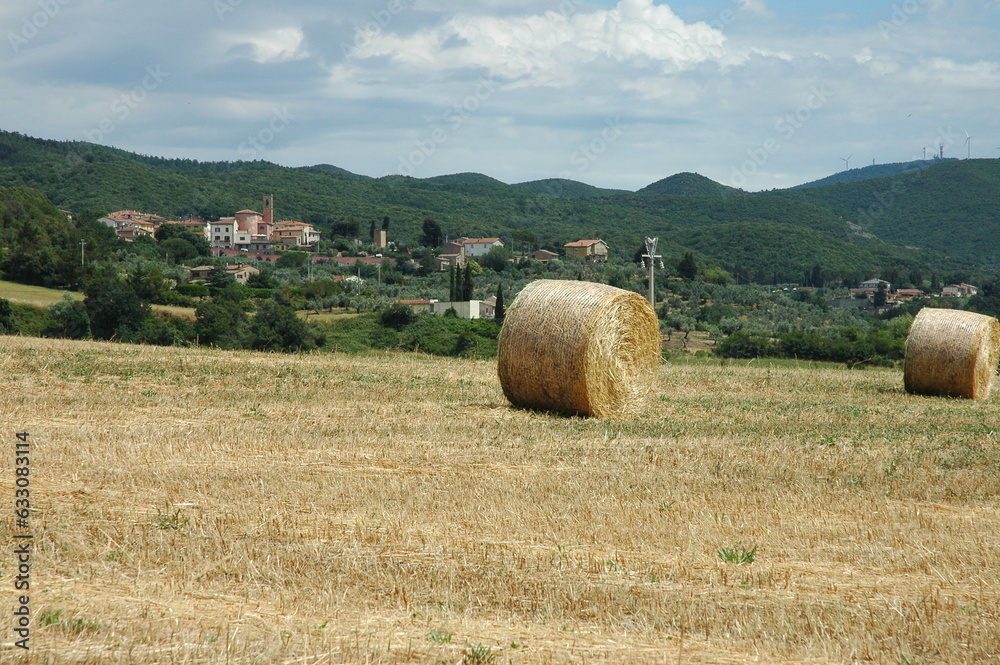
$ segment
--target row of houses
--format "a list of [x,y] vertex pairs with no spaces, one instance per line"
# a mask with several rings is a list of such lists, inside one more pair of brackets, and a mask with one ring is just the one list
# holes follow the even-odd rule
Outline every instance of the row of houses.
[[[860,283],[858,288],[850,289],[851,294],[856,297],[866,296],[871,299],[881,288],[887,295],[890,300],[907,300],[926,295],[924,291],[917,289],[898,289],[893,291],[891,282],[877,278],[873,278]],[[964,283],[960,284],[951,284],[943,287],[939,295],[943,297],[951,297],[968,298],[978,294],[978,287]]]
[[[453,266],[462,267],[468,259],[485,256],[495,247],[503,247],[504,243],[498,238],[468,238],[462,237],[443,243],[441,252],[435,259],[435,268],[440,271],[446,270]],[[578,257],[593,263],[608,261],[608,245],[601,239],[571,241],[563,246],[568,255]],[[527,258],[544,263],[560,257],[557,253],[542,249],[527,254]]]
[[311,249],[322,234],[310,224],[291,220],[274,220],[273,196],[267,194],[263,199],[263,213],[247,209],[235,213],[232,217],[224,217],[212,222],[196,220],[174,221],[158,216],[131,210],[121,210],[110,214],[99,221],[114,229],[118,237],[131,242],[142,235],[153,236],[161,224],[180,224],[205,237],[214,250],[233,250],[250,253],[268,253],[276,249]]

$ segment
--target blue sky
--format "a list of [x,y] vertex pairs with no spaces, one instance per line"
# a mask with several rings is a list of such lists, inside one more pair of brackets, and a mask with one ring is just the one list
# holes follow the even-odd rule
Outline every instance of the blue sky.
[[178,0],[168,3],[125,3],[113,0],[6,0],[0,8],[0,128],[46,138],[94,141],[146,154],[213,160],[264,159],[291,166],[330,163],[371,177],[399,173],[421,177],[474,170],[510,183],[562,176],[604,187],[635,189],[677,172],[692,171],[748,191],[793,186],[851,166],[916,159],[943,149],[947,157],[1000,158],[1000,2],[932,0],[797,3],[772,0],[720,0],[666,3],[653,0],[376,0],[333,3],[321,0],[287,0],[279,4],[247,0]]

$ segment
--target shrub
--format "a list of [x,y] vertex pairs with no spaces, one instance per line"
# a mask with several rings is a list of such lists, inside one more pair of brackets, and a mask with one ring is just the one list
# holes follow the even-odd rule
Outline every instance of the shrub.
[[379,318],[382,325],[398,330],[402,330],[401,329],[417,320],[417,316],[410,307],[400,304],[395,304],[390,307],[381,313]]

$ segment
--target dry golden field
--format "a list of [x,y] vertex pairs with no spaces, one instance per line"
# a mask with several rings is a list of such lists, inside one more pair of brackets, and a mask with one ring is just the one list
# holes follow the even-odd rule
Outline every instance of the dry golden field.
[[[0,663],[526,663],[979,663],[1000,661],[1000,395],[981,403],[904,394],[901,372],[708,363],[663,365],[654,403],[638,418],[616,421],[559,417],[513,409],[504,401],[493,363],[396,354],[291,356],[0,337],[4,390],[0,400],[7,462],[0,469],[2,606]],[[14,447],[20,430],[31,432],[32,650],[14,649]]]

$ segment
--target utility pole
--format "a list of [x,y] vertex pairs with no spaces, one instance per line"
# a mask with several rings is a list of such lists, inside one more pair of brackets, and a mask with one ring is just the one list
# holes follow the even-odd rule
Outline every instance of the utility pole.
[[85,268],[85,255],[84,251],[86,242],[85,240],[81,239],[80,243],[81,245],[81,266]]
[[656,254],[656,246],[659,238],[653,238],[645,237],[646,254],[641,257],[647,261],[648,271],[649,299],[651,307],[655,310],[655,293],[654,276],[655,262],[662,257]]

